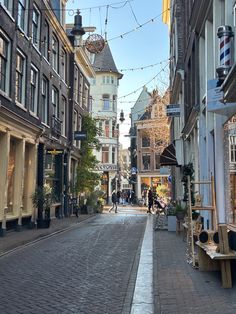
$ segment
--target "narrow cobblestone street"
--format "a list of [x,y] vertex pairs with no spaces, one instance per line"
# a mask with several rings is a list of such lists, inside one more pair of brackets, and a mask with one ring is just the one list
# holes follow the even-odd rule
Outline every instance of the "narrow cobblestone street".
[[146,217],[142,215],[111,215],[100,215],[92,218],[83,223],[78,227],[36,243],[4,256],[0,260],[1,289],[0,294],[0,313],[8,314],[19,313],[121,313],[125,305],[130,306],[132,299],[132,290],[135,284],[129,281],[136,277],[131,275],[137,273],[137,266],[134,262],[139,253],[145,228]]

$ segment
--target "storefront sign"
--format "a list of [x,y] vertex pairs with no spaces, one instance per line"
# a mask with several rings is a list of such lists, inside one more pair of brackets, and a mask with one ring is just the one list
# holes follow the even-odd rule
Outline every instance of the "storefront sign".
[[52,149],[47,149],[46,153],[47,151],[47,154],[56,155],[63,154],[64,152],[64,150]]
[[180,117],[180,105],[178,104],[169,104],[171,105],[167,105],[166,108],[166,114],[167,116],[176,117]]
[[117,169],[117,165],[109,164],[101,164],[97,166],[97,170],[102,171],[107,171],[112,170],[116,171]]
[[83,131],[75,131],[74,134],[74,140],[86,140],[87,138],[87,132]]

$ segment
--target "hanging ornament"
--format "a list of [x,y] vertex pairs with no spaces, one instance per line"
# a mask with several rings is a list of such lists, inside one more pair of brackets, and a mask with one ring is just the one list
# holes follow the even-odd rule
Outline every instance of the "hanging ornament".
[[101,35],[97,34],[92,34],[86,39],[85,44],[86,49],[91,53],[98,53],[102,51],[105,45],[105,41],[103,37]]

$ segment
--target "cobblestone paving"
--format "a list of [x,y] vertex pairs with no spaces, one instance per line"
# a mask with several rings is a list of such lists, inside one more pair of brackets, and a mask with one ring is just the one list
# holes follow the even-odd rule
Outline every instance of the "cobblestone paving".
[[213,314],[217,313],[230,314],[236,313],[236,280],[234,280],[234,287],[231,289],[225,289],[221,288],[221,280],[219,272],[204,272],[194,269],[190,265],[186,263],[185,254],[185,247],[186,243],[182,240],[181,236],[176,236],[175,232],[171,232],[160,230],[155,232],[154,241],[154,287],[155,309],[155,314]]
[[76,313],[89,314],[96,313],[103,314],[107,313],[111,314],[122,313],[123,308],[130,282],[131,270],[145,229],[146,219],[144,215],[133,216],[118,214],[101,215],[91,219],[79,227],[37,243],[0,258],[0,276],[1,280],[0,295],[0,314],[31,313],[47,314],[52,313]]

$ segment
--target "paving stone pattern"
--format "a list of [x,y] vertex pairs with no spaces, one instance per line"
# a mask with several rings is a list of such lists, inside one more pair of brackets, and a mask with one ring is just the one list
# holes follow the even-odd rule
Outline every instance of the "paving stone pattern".
[[225,289],[221,288],[221,280],[219,272],[200,272],[199,270],[193,269],[191,265],[187,264],[185,257],[186,255],[186,248],[181,236],[176,236],[175,232],[171,232],[159,230],[154,232],[154,290],[155,314],[213,314],[217,313],[224,314],[231,314],[236,313],[236,280],[234,280],[234,287],[231,289]]
[[100,215],[89,220],[79,227],[49,238],[0,258],[0,276],[1,280],[0,295],[0,314],[31,313],[76,313],[89,314],[96,313],[103,314],[107,313],[112,314],[121,313],[125,302],[130,279],[132,267],[145,230],[146,216]]

